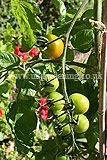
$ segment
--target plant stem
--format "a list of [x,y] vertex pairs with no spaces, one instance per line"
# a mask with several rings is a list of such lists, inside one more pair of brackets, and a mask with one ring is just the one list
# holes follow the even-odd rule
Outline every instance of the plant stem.
[[[34,66],[33,65],[37,64],[38,63],[62,63],[62,60],[60,59],[43,59],[39,60],[38,61],[36,60],[32,62],[27,62],[27,65],[31,64],[29,65],[31,65],[30,68]],[[72,61],[65,61],[66,64],[71,65],[72,65],[84,68],[91,70],[96,71],[96,70],[93,66],[81,63]]]
[[[69,39],[70,33],[78,17],[78,16],[82,10],[85,5],[87,4],[88,0],[84,0],[84,1],[78,10],[72,21],[70,26],[66,34],[65,46],[64,51],[62,62],[62,73],[63,81],[64,95],[65,99],[68,104],[70,104],[69,98],[68,97],[66,84],[65,75],[65,69],[66,59],[67,47]],[[75,141],[74,132],[72,126],[71,128],[71,124],[70,127],[73,139],[73,151],[75,148],[75,146],[78,148]],[[72,118],[70,114],[69,110],[67,110],[69,122],[70,121],[71,123],[72,119]]]
[[72,21],[70,26],[66,34],[66,38],[65,43],[64,53],[62,61],[62,70],[63,82],[64,92],[65,98],[67,101],[67,103],[69,103],[69,99],[67,93],[66,83],[65,78],[65,67],[66,59],[67,47],[70,34],[71,31],[78,17],[78,16],[82,10],[85,5],[87,4],[88,0],[84,0],[84,1],[78,10]]
[[[97,21],[101,22],[102,20],[101,21],[102,17],[102,0],[94,0],[94,20]],[[99,55],[97,54],[101,54],[97,52],[99,52],[99,48],[101,40],[100,41],[101,36],[101,32],[97,29],[96,28],[94,33],[95,37],[95,54],[99,61],[99,56],[98,58]],[[98,28],[98,25],[96,24],[95,23],[95,27]]]

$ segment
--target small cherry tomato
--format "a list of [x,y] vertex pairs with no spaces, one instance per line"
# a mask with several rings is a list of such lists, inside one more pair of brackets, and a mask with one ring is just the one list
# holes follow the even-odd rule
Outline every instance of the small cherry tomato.
[[74,132],[79,133],[84,133],[86,130],[87,132],[87,130],[89,127],[89,121],[85,115],[79,114],[80,115],[75,115],[74,118],[75,119],[77,120],[78,118],[78,123],[79,124],[75,125],[74,130]]
[[[43,55],[48,58],[53,59],[55,59],[61,56],[63,52],[64,48],[64,45],[62,40],[60,39],[57,40],[48,45],[47,49],[44,51],[43,50]],[[52,34],[49,34],[45,36],[47,38],[49,42],[57,38],[58,38],[58,37]]]
[[65,101],[63,99],[63,95],[58,92],[53,92],[49,94],[47,98],[48,100],[52,101],[52,105],[51,108],[53,112],[59,110],[60,110],[64,107],[65,103]]
[[73,103],[75,107],[74,112],[74,114],[83,114],[88,111],[89,107],[89,101],[87,97],[79,93],[75,93],[69,96],[69,98],[70,102],[72,100]]
[[45,74],[47,75],[43,76],[41,83],[44,88],[43,90],[48,92],[52,92],[56,90],[59,86],[59,82],[57,77],[56,77],[52,74]]

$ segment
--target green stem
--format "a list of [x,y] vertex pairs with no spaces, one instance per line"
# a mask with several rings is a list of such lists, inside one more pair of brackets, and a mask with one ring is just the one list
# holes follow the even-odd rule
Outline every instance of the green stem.
[[66,34],[66,38],[65,45],[64,53],[62,61],[62,72],[63,80],[64,92],[65,98],[69,104],[69,99],[67,93],[66,83],[65,78],[65,67],[66,59],[67,47],[70,34],[71,31],[78,17],[78,16],[86,4],[87,4],[88,0],[84,0],[84,1],[78,10],[72,21],[70,26]]
[[[27,65],[31,64],[29,65],[31,65],[30,68],[34,66],[35,64],[40,63],[62,63],[62,60],[60,59],[42,59],[40,60],[36,61],[38,60],[36,60],[32,62],[28,62]],[[66,64],[71,65],[72,65],[84,68],[91,70],[96,71],[96,70],[93,66],[81,63],[72,61],[65,61]]]
[[[102,0],[94,0],[94,20],[97,21],[101,22],[102,16]],[[101,32],[98,30],[96,28],[94,33],[95,39],[95,54],[97,58],[98,56],[99,48],[100,44]],[[98,28],[98,26],[96,23],[95,26],[96,27]]]
[[[78,17],[78,16],[82,10],[85,5],[87,4],[88,0],[84,0],[84,1],[78,10],[72,21],[70,26],[66,34],[66,38],[65,43],[64,53],[62,61],[62,70],[63,84],[64,92],[65,100],[66,100],[69,105],[70,103],[69,98],[68,97],[66,84],[65,75],[65,69],[66,59],[67,47],[69,39],[70,33]],[[73,139],[73,150],[75,146],[77,147],[75,140],[73,128],[71,126],[70,124],[70,127]],[[68,118],[71,123],[72,119],[72,118],[70,114],[69,110],[67,111],[68,113]]]

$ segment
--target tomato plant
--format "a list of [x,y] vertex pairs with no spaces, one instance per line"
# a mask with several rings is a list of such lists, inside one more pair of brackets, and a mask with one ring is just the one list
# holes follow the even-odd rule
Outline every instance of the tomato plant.
[[[12,0],[6,1],[1,0],[1,4],[2,10],[1,14],[0,39],[0,149],[0,154],[1,160],[6,159],[20,159],[53,160],[88,159],[93,160],[99,158],[100,150],[98,146],[101,140],[99,142],[99,116],[98,112],[100,89],[102,85],[99,87],[101,77],[100,70],[101,65],[100,60],[100,54],[102,42],[97,42],[97,40],[101,40],[102,34],[104,32],[102,23],[98,23],[103,15],[98,14],[104,7],[104,1],[100,0],[98,1],[103,7],[96,8],[101,5],[93,4],[93,1],[83,0],[77,2],[73,0],[72,3],[68,0],[35,1],[33,0]],[[98,19],[98,15],[102,16]],[[16,158],[12,158],[14,154]]]

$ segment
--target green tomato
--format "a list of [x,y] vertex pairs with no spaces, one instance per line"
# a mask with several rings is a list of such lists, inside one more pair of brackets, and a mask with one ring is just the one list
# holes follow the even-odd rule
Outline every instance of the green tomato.
[[68,157],[64,155],[57,155],[56,158],[56,160],[69,160],[69,157]]
[[[65,105],[65,101],[63,100],[59,100],[63,98],[63,95],[57,92],[53,92],[49,94],[47,98],[47,99],[52,100],[53,105],[51,107],[52,111],[62,110],[62,109],[64,106]],[[60,101],[57,101],[58,100]],[[55,101],[57,102],[54,102]]]
[[[71,132],[69,124],[65,125],[62,129],[62,134],[60,135],[65,136],[71,133]],[[64,124],[63,123],[63,125],[64,125]]]
[[[53,111],[55,115],[56,115],[60,116],[58,118],[59,122],[63,122],[66,117],[66,112],[64,115],[63,113],[65,112],[61,110],[56,110],[58,111]],[[59,115],[63,114],[62,116]]]
[[44,86],[44,91],[51,92],[55,91],[59,86],[59,84],[58,77],[57,79],[54,75],[50,74],[46,74],[42,79],[44,80],[42,81],[41,82],[42,86]]
[[87,130],[89,127],[89,121],[85,115],[79,114],[80,115],[75,115],[74,117],[77,121],[77,118],[79,118],[78,123],[79,124],[75,125],[74,130],[74,132],[79,133],[84,133],[86,130],[87,132]]
[[75,93],[69,96],[69,98],[70,102],[72,99],[73,104],[75,105],[74,114],[83,114],[88,111],[89,107],[89,101],[87,97],[79,93]]

